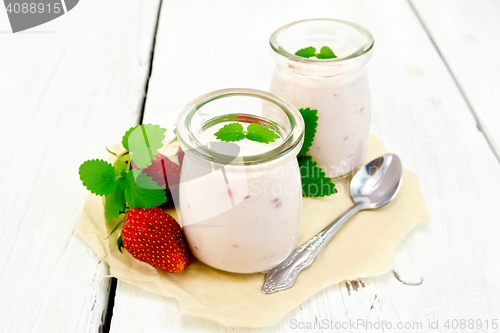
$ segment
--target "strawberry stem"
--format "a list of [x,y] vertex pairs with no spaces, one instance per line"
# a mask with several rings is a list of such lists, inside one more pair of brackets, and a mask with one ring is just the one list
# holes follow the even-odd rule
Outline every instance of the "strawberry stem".
[[110,150],[106,147],[105,148],[108,152],[109,153],[115,156],[117,156],[117,154]]
[[127,214],[125,213],[121,213],[123,214],[120,214],[118,221],[111,231],[110,234],[104,239],[108,239],[117,229],[124,221]]
[[124,246],[123,240],[121,235],[120,235],[117,240],[117,245],[120,252],[120,253],[124,253],[122,251],[122,249]]

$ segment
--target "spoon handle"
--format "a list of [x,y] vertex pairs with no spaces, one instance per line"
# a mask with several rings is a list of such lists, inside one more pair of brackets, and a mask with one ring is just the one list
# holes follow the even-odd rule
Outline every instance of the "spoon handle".
[[353,215],[361,209],[361,204],[357,203],[348,209],[316,235],[303,245],[290,254],[279,266],[267,272],[264,285],[262,289],[263,293],[269,294],[278,291],[292,287],[297,277],[301,270],[311,265],[313,261],[339,228]]

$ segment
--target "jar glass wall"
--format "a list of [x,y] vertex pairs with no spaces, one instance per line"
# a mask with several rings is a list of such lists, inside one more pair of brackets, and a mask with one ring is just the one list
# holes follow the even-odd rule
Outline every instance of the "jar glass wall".
[[[250,89],[226,89],[203,95],[186,106],[178,118],[177,133],[180,144],[185,153],[182,167],[178,206],[185,235],[191,251],[199,260],[215,268],[236,273],[252,273],[264,271],[276,266],[287,257],[296,246],[302,199],[300,175],[296,157],[302,145],[304,133],[304,123],[298,110],[283,100],[269,93]],[[280,136],[277,140],[268,144],[245,139],[234,142],[224,142],[216,139],[215,133],[225,125],[239,122],[245,129],[251,124],[259,124],[272,130]]]
[[[368,30],[356,24],[344,21],[331,19],[312,19],[291,23],[276,30],[270,37],[271,52],[277,64],[270,87],[271,92],[283,98],[298,108],[309,108],[317,110],[319,119],[315,140],[308,154],[312,156],[325,171],[329,177],[335,178],[351,172],[360,165],[367,149],[370,129],[371,107],[370,89],[365,67],[371,56],[374,43],[373,37]],[[338,58],[328,59],[306,58],[294,55],[296,51],[309,46],[315,47],[318,51],[324,46],[328,46]]]

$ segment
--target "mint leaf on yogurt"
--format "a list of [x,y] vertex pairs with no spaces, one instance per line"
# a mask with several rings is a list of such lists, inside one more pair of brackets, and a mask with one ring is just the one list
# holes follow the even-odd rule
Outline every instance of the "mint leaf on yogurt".
[[244,134],[243,127],[240,123],[230,123],[232,124],[227,124],[225,125],[214,134],[218,140],[224,141],[227,142],[231,142],[240,141],[246,138],[246,135]]
[[266,127],[259,124],[253,123],[247,127],[247,129],[246,138],[250,140],[267,144],[271,142],[275,142],[275,139],[277,139],[281,137],[272,130]]
[[320,50],[320,51],[321,52],[316,54],[316,58],[321,59],[328,59],[337,58],[337,57],[331,49],[327,46],[323,46]]
[[272,130],[262,125],[254,123],[248,125],[247,130],[245,131],[242,124],[238,123],[232,123],[224,126],[220,129],[214,134],[217,139],[221,141],[230,142],[240,141],[246,138],[247,139],[253,141],[267,144],[274,141],[281,137]]
[[298,50],[295,54],[295,55],[306,58],[316,57],[318,59],[330,59],[337,58],[337,57],[332,50],[328,46],[324,46],[321,48],[319,53],[316,53],[316,48],[315,48],[311,46]]
[[306,58],[310,58],[315,56],[316,48],[315,48],[311,46],[298,50],[295,54],[295,55]]

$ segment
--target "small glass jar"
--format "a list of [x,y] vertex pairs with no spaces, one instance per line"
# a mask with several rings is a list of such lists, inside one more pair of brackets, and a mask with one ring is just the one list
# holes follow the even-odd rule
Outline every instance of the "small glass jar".
[[[304,134],[304,122],[298,110],[282,99],[266,92],[250,89],[226,89],[209,93],[194,100],[183,109],[177,121],[177,133],[180,145],[185,153],[182,167],[178,207],[187,242],[192,253],[201,261],[220,270],[236,273],[253,273],[265,271],[274,267],[284,260],[295,248],[297,241],[302,199],[300,173],[296,157],[302,146]],[[224,142],[216,139],[215,133],[225,125],[239,122],[245,128],[255,123],[272,130],[280,137],[269,144],[245,139],[235,142]]]
[[[331,19],[309,19],[288,24],[276,30],[270,37],[271,52],[277,64],[270,87],[271,92],[283,98],[298,108],[316,109],[319,119],[314,142],[308,153],[322,167],[329,177],[335,178],[350,173],[360,165],[366,152],[369,139],[371,111],[370,89],[365,67],[372,54],[374,39],[370,32],[361,26],[350,22]],[[338,58],[328,59],[306,58],[295,55],[296,51],[311,46],[315,47],[318,53],[323,46],[328,46]]]

